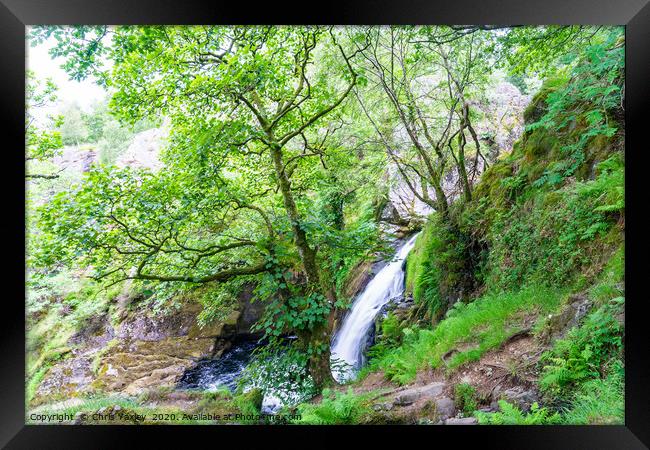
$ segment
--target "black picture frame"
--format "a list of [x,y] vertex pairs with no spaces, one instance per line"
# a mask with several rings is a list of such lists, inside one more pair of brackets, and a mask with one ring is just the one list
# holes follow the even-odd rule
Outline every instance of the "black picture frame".
[[[399,1],[377,0],[338,1],[312,5],[312,11],[305,5],[283,5],[276,3],[211,2],[159,0],[0,0],[0,90],[2,122],[6,131],[1,136],[3,197],[0,224],[5,265],[0,313],[0,358],[2,370],[0,374],[0,444],[9,448],[112,448],[133,443],[135,438],[145,438],[149,448],[178,440],[186,446],[224,446],[227,438],[236,438],[234,445],[253,446],[249,439],[262,437],[268,444],[310,447],[315,443],[336,445],[345,439],[341,432],[361,434],[354,445],[370,445],[365,438],[386,442],[390,437],[405,445],[455,445],[472,441],[481,448],[641,449],[650,446],[650,376],[646,330],[646,299],[644,295],[644,257],[647,253],[644,186],[648,146],[646,112],[650,105],[650,0],[547,0],[543,2],[528,0],[461,0],[449,1],[403,0]],[[25,228],[24,161],[19,149],[24,148],[25,26],[36,24],[255,24],[266,23],[289,24],[317,23],[322,24],[600,24],[626,25],[626,169],[627,239],[633,244],[626,246],[626,401],[624,426],[454,427],[398,427],[378,426],[338,428],[334,430],[327,427],[214,427],[168,426],[149,427],[25,425],[24,391],[25,387],[25,313],[23,300],[25,288]],[[287,432],[303,435],[285,442]]]

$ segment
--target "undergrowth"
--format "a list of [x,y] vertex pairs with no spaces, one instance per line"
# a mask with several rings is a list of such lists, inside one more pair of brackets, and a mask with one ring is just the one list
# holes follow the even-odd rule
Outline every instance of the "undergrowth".
[[477,360],[486,352],[499,346],[510,336],[522,329],[523,324],[513,319],[536,310],[539,315],[557,308],[565,293],[561,290],[540,286],[530,286],[519,291],[489,293],[469,304],[458,302],[447,314],[446,318],[433,329],[419,329],[407,335],[402,346],[388,351],[371,362],[373,370],[383,370],[388,379],[404,384],[413,380],[418,370],[428,367],[435,368],[443,366],[442,356],[451,350],[464,346],[447,361],[447,368],[452,370],[468,362]]

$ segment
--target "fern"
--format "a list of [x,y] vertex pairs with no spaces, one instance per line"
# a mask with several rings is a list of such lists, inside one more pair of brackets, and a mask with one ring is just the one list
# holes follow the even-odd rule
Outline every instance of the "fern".
[[551,413],[547,408],[541,407],[536,402],[532,404],[531,409],[529,413],[524,413],[515,406],[504,400],[499,400],[500,412],[490,413],[477,412],[476,415],[480,424],[501,425],[540,425],[559,424],[562,420],[560,415],[556,412]]

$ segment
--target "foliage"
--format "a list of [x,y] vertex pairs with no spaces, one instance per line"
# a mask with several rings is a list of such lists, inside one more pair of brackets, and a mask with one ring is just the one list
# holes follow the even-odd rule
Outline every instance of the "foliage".
[[492,240],[488,263],[490,270],[489,279],[492,286],[508,288],[535,281],[541,283],[568,284],[581,269],[593,263],[592,253],[610,233],[615,233],[617,216],[624,209],[623,186],[624,167],[619,155],[615,154],[598,165],[599,173],[595,180],[579,182],[551,193],[537,192],[522,206],[516,205],[496,218],[491,232]]
[[567,54],[580,54],[591,45],[603,40],[610,28],[578,25],[570,26],[514,27],[508,29],[498,37],[495,48],[500,53],[498,64],[507,68],[513,75],[534,74],[545,76],[551,75],[563,69],[571,61],[566,59]]
[[62,114],[64,118],[60,128],[62,141],[65,145],[77,145],[88,141],[88,130],[82,116],[82,112],[78,104],[73,103],[68,105],[63,109]]
[[[611,138],[617,131],[617,126],[610,116],[614,110],[622,106],[623,85],[624,49],[621,29],[615,28],[608,33],[603,41],[587,47],[578,64],[573,68],[569,82],[563,87],[548,94],[546,99],[547,111],[539,121],[527,125],[527,130],[535,130],[539,128],[554,129],[557,133],[576,128],[574,132],[569,132],[560,149],[563,158],[549,166],[534,184],[538,186],[545,184],[558,184],[565,178],[574,174],[586,159],[585,151],[590,142],[600,136]],[[567,54],[568,60],[578,58],[577,53]]]
[[586,317],[584,324],[577,328],[573,328],[564,339],[557,340],[552,350],[543,355],[541,360],[544,365],[539,384],[543,391],[552,396],[557,396],[565,393],[584,381],[588,379],[600,378],[607,362],[613,357],[621,356],[623,346],[622,337],[623,326],[617,316],[623,311],[624,297],[616,297]]
[[[39,80],[33,72],[27,71],[27,77],[25,99],[26,100],[25,131],[26,161],[43,161],[58,154],[63,145],[61,131],[57,129],[61,124],[61,117],[49,115],[43,124],[36,115],[38,111],[52,105],[57,99],[57,87],[51,79]],[[48,174],[45,178],[51,177]]]
[[493,425],[549,425],[561,423],[561,417],[558,412],[551,413],[547,408],[539,406],[536,402],[531,406],[531,410],[527,413],[523,413],[520,409],[504,400],[499,400],[500,411],[492,413],[477,412],[476,414],[480,424]]
[[[181,296],[201,302],[200,324],[227,316],[244,286],[254,286],[254,300],[267,304],[263,319],[255,326],[270,342],[245,371],[242,384],[280,397],[288,405],[307,400],[329,381],[329,344],[336,311],[349,306],[347,288],[358,267],[386,249],[378,217],[394,183],[434,210],[407,261],[406,289],[436,327],[420,329],[389,316],[382,325],[384,340],[372,350],[371,369],[382,369],[389,379],[403,383],[413,380],[420,369],[446,367],[451,371],[495,348],[524,326],[524,320],[552,311],[569,291],[594,280],[612,249],[621,248],[624,223],[624,160],[619,153],[624,44],[621,27],[436,27],[100,26],[34,27],[31,42],[56,39],[51,55],[64,59],[63,67],[73,79],[90,78],[109,89],[110,101],[85,114],[73,106],[65,115],[59,137],[71,145],[87,142],[99,150],[101,163],[76,180],[41,185],[29,207],[30,328],[28,337],[30,390],[34,390],[49,366],[69,354],[68,340],[90,317],[104,315],[126,280],[155,312],[178,307]],[[597,316],[549,354],[544,382],[549,391],[577,389],[618,353],[621,330],[605,319],[609,311]],[[522,91],[534,89],[544,75],[550,76],[525,112],[527,131],[510,154],[495,162],[484,157],[481,125],[496,123],[489,110],[488,89],[507,78]],[[138,130],[160,123],[163,116],[170,127],[169,142],[161,154],[161,171],[113,166]],[[357,421],[367,405],[349,392],[325,397],[319,405],[301,405],[309,423],[347,423]],[[61,144],[53,123],[45,134],[34,128],[28,151],[50,158]],[[488,420],[538,423],[557,420],[542,408],[525,416],[503,407],[502,415]],[[600,303],[608,301],[620,280],[604,279],[592,288]],[[456,396],[467,414],[476,406],[469,387],[460,386]],[[94,281],[64,286],[66,273],[75,270]],[[48,83],[42,95],[35,86],[31,98],[47,100],[55,89]],[[622,272],[622,250],[605,271]],[[475,186],[472,168],[487,168]],[[253,403],[241,398],[239,408],[253,411]],[[454,194],[444,192],[450,179],[454,180]]]
[[294,405],[312,398],[317,392],[316,388],[307,368],[309,355],[294,343],[281,340],[273,340],[267,345],[256,349],[252,360],[245,368],[239,380],[240,389],[258,388],[266,395],[271,395],[277,398],[286,406]]
[[322,393],[322,400],[316,404],[305,403],[298,406],[298,410],[302,417],[294,423],[301,424],[326,425],[358,424],[360,419],[371,411],[367,400],[370,394],[360,395],[355,394],[350,387],[347,392],[331,391],[325,388]]
[[476,390],[473,386],[467,383],[459,383],[454,388],[454,398],[456,407],[466,415],[472,415],[478,407],[477,395]]
[[624,368],[621,361],[615,360],[609,365],[607,375],[603,378],[596,378],[584,382],[572,396],[570,406],[563,411],[563,421],[567,424],[583,424],[587,425],[606,424],[624,424],[625,405],[624,398]]

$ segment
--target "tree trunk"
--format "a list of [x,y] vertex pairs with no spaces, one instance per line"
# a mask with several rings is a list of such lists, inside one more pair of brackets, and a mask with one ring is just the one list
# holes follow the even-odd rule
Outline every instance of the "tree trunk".
[[[331,357],[330,348],[330,343],[336,316],[336,308],[332,307],[328,315],[326,322],[317,327],[310,336],[312,345],[315,349],[318,346],[322,346],[322,352],[311,357],[309,367],[310,373],[316,385],[320,388],[324,386],[336,384],[331,372],[330,361]],[[327,297],[333,306],[335,299],[335,291],[331,286],[327,291]]]
[[275,143],[270,146],[270,150],[280,190],[282,194],[284,203],[294,234],[294,242],[298,249],[306,276],[309,283],[313,285],[319,285],[319,277],[316,262],[316,252],[309,246],[306,235],[300,224],[300,219],[290,186],[290,182],[284,169],[281,146]]
[[471,188],[468,177],[465,162],[465,158],[464,149],[466,141],[463,128],[461,128],[458,138],[459,147],[458,154],[458,169],[459,177],[461,181],[463,188],[465,200],[469,202],[472,198],[471,192]]
[[309,372],[318,388],[334,382],[330,368],[330,344],[331,328],[335,312],[334,304],[335,300],[335,294],[332,289],[326,289],[320,285],[319,271],[316,262],[316,251],[309,246],[305,232],[300,225],[300,218],[290,186],[290,182],[284,169],[284,164],[282,156],[282,147],[278,144],[272,144],[270,149],[276,174],[286,210],[291,223],[294,234],[294,242],[300,255],[305,275],[309,285],[315,287],[320,291],[326,292],[326,297],[330,305],[330,314],[326,323],[319,326],[310,333],[305,333],[303,339],[314,349],[321,348],[322,352],[311,355],[309,361]]

